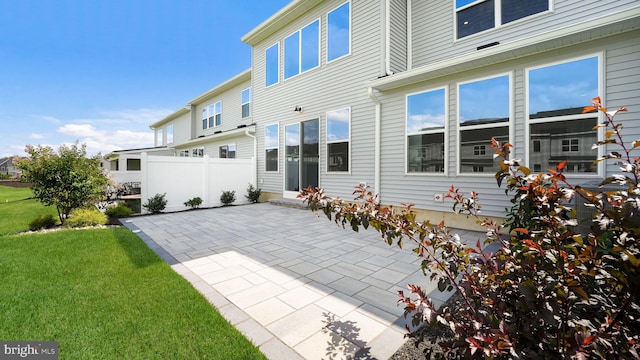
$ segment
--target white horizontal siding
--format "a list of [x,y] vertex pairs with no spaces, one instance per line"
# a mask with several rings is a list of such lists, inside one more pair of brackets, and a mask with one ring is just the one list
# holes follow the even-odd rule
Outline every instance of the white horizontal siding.
[[[211,135],[218,131],[225,131],[235,129],[239,125],[246,124],[251,121],[251,118],[242,118],[242,105],[241,94],[243,90],[251,86],[251,81],[246,81],[222,93],[212,97],[195,106],[195,115],[196,121],[195,123],[196,137]],[[204,129],[202,127],[202,110],[218,101],[221,101],[222,107],[221,126]]]

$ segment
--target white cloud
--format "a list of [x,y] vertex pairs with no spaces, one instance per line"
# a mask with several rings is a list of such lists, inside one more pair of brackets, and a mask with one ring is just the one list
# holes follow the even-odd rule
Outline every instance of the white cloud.
[[89,124],[66,124],[56,130],[61,134],[69,136],[78,138],[87,137],[91,138],[94,137],[103,137],[107,135],[107,132],[97,130],[95,127]]
[[31,140],[32,139],[38,140],[46,138],[45,137],[44,135],[35,133],[32,133],[30,136]]

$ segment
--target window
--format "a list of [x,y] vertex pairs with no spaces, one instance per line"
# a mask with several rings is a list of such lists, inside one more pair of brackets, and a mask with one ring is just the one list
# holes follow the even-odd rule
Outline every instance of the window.
[[[475,173],[482,172],[495,173],[499,168],[494,164],[493,153],[486,151],[486,146],[491,143],[492,137],[502,143],[509,141],[510,106],[510,75],[501,76],[462,84],[458,84],[458,104],[459,152],[459,167],[460,173]],[[487,106],[487,99],[491,99],[491,105]],[[484,145],[485,149],[481,150]]]
[[208,117],[207,110],[205,107],[202,111],[202,127],[203,129],[207,129],[208,127]]
[[248,89],[243,90],[241,94],[242,118],[246,118],[250,116],[251,91],[251,88],[246,88]]
[[407,116],[406,123],[407,145],[407,173],[444,173],[445,118],[446,120],[445,105],[446,92],[444,88],[414,94],[407,95]]
[[186,150],[180,150],[179,153],[179,157],[189,157],[189,155],[190,153],[188,149]]
[[329,62],[342,57],[350,53],[351,34],[350,27],[351,29],[350,2],[349,1],[327,14],[327,62]]
[[297,32],[284,39],[284,78],[286,79],[314,68],[319,65],[320,42],[319,29],[319,20],[317,20],[303,28]]
[[140,171],[141,169],[141,160],[139,159],[127,159],[126,163],[127,171]]
[[167,144],[172,144],[174,141],[173,134],[174,136],[174,125],[172,124],[173,125],[168,125],[166,129],[167,137]]
[[266,87],[279,83],[279,44],[277,43],[272,46],[266,50],[265,56],[266,66]]
[[204,148],[202,147],[198,148],[193,148],[192,151],[192,157],[204,157]]
[[455,7],[458,39],[499,26],[539,13],[544,12],[550,9],[550,0],[529,0],[525,1],[519,0],[456,0]]
[[228,145],[220,146],[219,149],[219,157],[222,158],[236,158],[236,145],[234,144],[230,144]]
[[594,113],[583,114],[582,109],[591,99],[599,94],[599,57],[596,56],[527,70],[529,133],[529,148],[534,149],[529,154],[529,163],[539,164],[544,168],[554,168],[563,161],[569,162],[564,170],[585,173],[597,173],[597,166],[592,165],[598,155],[597,150],[592,150],[590,146],[598,141],[598,133],[594,128],[598,122],[598,115]]
[[164,145],[163,140],[163,129],[161,128],[156,130],[156,146],[160,146]]
[[346,108],[341,110],[327,112],[326,116],[327,122],[326,137],[327,145],[327,172],[348,172],[349,168],[350,130],[350,108]]
[[211,128],[216,127],[221,125],[221,101],[217,101],[216,103],[212,104],[207,107],[208,119],[208,127]]
[[278,172],[279,155],[278,157],[279,139],[279,128],[278,124],[273,124],[265,126],[265,171],[270,172]]

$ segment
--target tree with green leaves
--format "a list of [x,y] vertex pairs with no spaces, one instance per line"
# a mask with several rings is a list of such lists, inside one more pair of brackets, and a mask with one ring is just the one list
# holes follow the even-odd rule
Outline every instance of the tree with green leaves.
[[100,199],[109,181],[99,168],[100,156],[87,157],[86,144],[75,143],[69,146],[61,145],[56,152],[51,146],[35,146],[27,145],[25,151],[29,156],[21,159],[16,163],[22,171],[21,180],[29,183],[36,199],[47,206],[54,205],[57,209],[60,222],[63,223],[73,209],[81,207],[89,203]]

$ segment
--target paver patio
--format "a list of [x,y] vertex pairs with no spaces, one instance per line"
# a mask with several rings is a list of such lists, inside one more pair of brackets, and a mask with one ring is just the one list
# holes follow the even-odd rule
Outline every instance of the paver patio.
[[[310,211],[262,203],[257,204],[128,218],[123,221],[180,274],[192,283],[217,309],[270,359],[313,359],[332,358],[388,359],[403,343],[405,320],[402,316],[403,308],[397,306],[397,291],[406,289],[406,283],[428,283],[419,269],[419,261],[411,250],[388,246],[373,229],[357,233],[337,226],[322,215],[318,218]],[[475,242],[480,235],[473,232],[459,232],[463,239]]]

